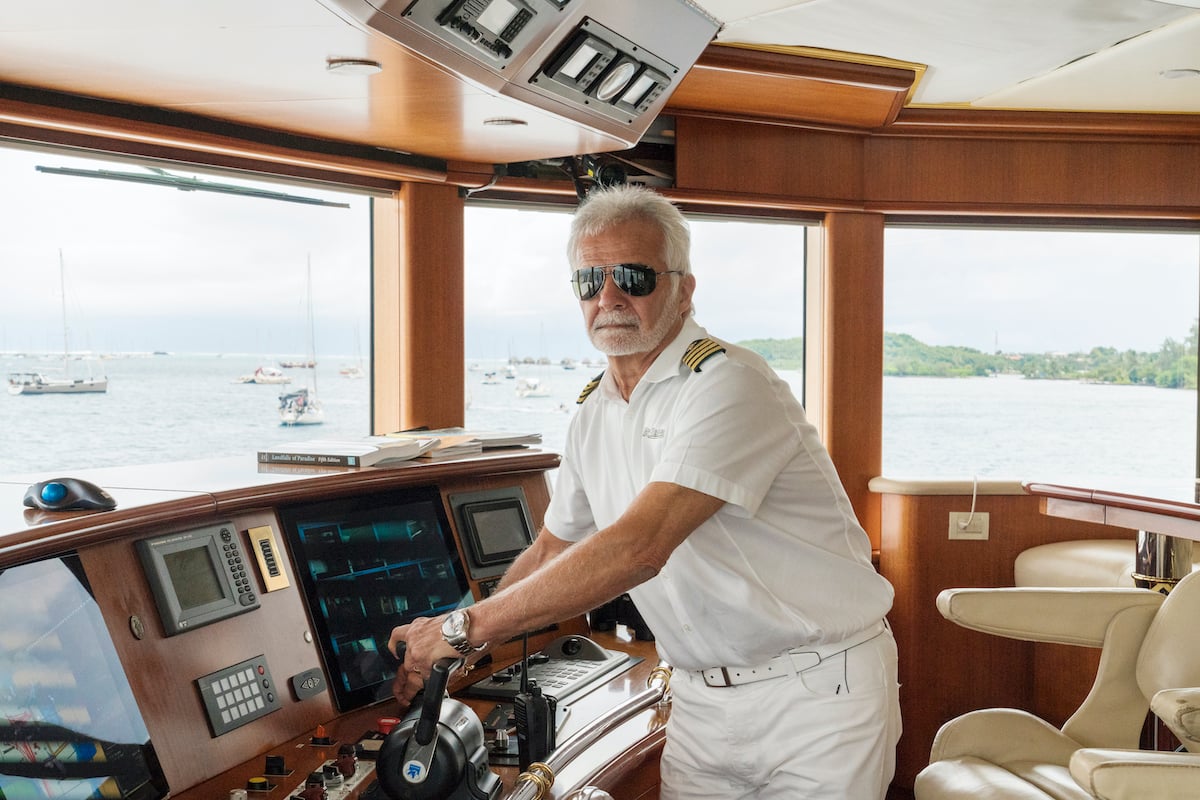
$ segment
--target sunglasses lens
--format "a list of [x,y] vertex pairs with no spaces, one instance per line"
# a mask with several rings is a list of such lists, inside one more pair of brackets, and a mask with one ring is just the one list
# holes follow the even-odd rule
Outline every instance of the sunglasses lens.
[[612,267],[613,277],[619,287],[628,294],[635,297],[641,297],[649,295],[654,291],[656,284],[656,276],[653,270],[641,265],[623,264]]
[[597,294],[602,286],[604,279],[604,272],[602,268],[593,267],[576,270],[572,279],[572,283],[576,296],[581,300],[588,300]]

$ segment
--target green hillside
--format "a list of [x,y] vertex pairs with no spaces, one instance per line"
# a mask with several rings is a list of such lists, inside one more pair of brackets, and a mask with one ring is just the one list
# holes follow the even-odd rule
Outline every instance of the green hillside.
[[[986,376],[1003,373],[1016,374],[1035,379],[1058,379],[1195,389],[1197,385],[1197,343],[1200,336],[1200,322],[1196,322],[1182,343],[1168,338],[1156,352],[1121,351],[1110,347],[1095,347],[1084,353],[987,353],[967,347],[928,345],[907,334],[885,333],[883,374],[889,376],[961,377]],[[763,356],[774,369],[797,370],[803,367],[803,337],[786,339],[759,339],[745,340],[739,343]]]

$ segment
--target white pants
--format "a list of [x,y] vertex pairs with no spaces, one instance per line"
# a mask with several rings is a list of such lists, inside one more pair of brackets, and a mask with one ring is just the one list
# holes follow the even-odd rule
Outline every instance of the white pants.
[[901,732],[896,645],[889,629],[880,636],[833,657],[802,673],[734,687],[709,687],[693,672],[676,669],[671,680],[672,706],[661,763],[661,800],[731,800],[743,798],[802,800],[882,800],[895,771],[895,749]]

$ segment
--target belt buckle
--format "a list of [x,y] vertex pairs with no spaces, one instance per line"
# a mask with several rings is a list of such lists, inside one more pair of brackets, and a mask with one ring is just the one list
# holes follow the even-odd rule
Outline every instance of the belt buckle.
[[[718,667],[700,671],[705,684],[711,688],[726,688],[736,685],[730,678],[727,668],[723,667]],[[719,673],[720,682],[718,682],[716,673]]]

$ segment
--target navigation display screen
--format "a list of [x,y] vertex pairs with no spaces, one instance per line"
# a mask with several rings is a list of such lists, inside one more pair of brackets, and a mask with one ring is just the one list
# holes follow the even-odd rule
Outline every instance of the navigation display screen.
[[77,556],[70,555],[0,570],[0,607],[5,615],[4,640],[0,645],[0,798],[15,800],[51,798],[120,798],[128,800],[156,800],[167,795],[168,788],[147,731],[111,639]]
[[389,697],[397,666],[386,646],[393,628],[421,616],[439,615],[473,602],[469,583],[436,488],[417,488],[367,497],[321,502],[280,509],[281,521],[307,601],[338,708],[345,711]]

